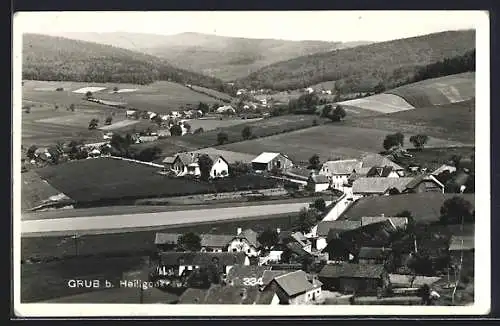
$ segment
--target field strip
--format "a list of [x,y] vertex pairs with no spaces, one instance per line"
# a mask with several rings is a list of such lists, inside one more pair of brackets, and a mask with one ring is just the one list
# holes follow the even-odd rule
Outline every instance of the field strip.
[[107,88],[108,87],[94,87],[90,86],[88,87],[84,87],[73,91],[73,93],[86,94],[84,93],[91,92],[98,92],[103,90]]
[[109,130],[113,130],[136,124],[137,122],[138,124],[139,120],[124,120],[105,126],[98,128],[98,129],[107,131]]
[[407,102],[401,97],[397,95],[391,94],[376,94],[378,95],[369,96],[364,98],[356,99],[340,102],[339,104],[347,105],[361,108],[384,113],[392,113],[407,110],[414,109],[414,107]]
[[[217,222],[235,219],[290,213],[298,213],[300,209],[309,207],[309,203],[295,203],[291,204],[265,205],[246,207],[247,206],[212,209],[204,209],[153,213],[97,216],[93,216],[73,218],[34,220],[21,221],[21,234],[60,232],[69,231],[74,232],[90,230],[110,230],[145,227],[174,226],[179,226],[192,223]],[[325,203],[329,205],[331,201]]]

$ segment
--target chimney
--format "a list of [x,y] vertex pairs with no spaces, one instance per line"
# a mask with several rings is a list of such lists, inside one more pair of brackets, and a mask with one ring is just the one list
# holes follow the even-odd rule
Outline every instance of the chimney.
[[242,232],[242,228],[237,228],[237,235],[240,235]]
[[278,234],[282,231],[281,230],[280,228],[277,228],[276,231]]

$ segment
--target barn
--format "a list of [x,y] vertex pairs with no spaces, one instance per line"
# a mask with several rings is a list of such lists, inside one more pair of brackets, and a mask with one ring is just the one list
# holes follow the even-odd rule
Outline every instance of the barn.
[[263,152],[252,161],[252,168],[256,171],[270,171],[274,169],[283,170],[290,168],[294,165],[290,158],[286,155],[279,153]]

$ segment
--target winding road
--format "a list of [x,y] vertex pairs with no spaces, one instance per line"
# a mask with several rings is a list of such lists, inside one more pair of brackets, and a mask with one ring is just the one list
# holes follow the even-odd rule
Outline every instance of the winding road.
[[[245,206],[174,211],[112,215],[70,217],[64,218],[33,219],[21,221],[21,233],[23,236],[47,234],[53,233],[62,234],[72,234],[76,232],[94,231],[98,230],[102,233],[106,233],[107,229],[110,234],[122,229],[125,233],[125,230],[131,228],[170,226],[181,226],[185,224],[190,224],[227,221],[238,219],[253,218],[283,214],[296,213],[301,209],[309,206],[309,203],[289,203],[285,204]],[[326,201],[327,206],[332,202]]]

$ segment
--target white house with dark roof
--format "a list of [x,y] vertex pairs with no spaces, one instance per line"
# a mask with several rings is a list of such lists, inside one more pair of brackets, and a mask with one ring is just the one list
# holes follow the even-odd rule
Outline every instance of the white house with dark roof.
[[333,188],[341,190],[344,186],[348,184],[348,178],[354,173],[361,171],[362,167],[362,162],[356,159],[347,159],[349,160],[344,160],[328,161],[323,164],[319,172],[320,175],[326,176],[329,180],[332,187]]
[[309,176],[307,186],[310,189],[315,192],[321,192],[326,190],[329,189],[330,185],[330,181],[327,176],[323,175],[315,174],[314,173]]
[[260,252],[261,245],[258,240],[257,241],[258,236],[257,232],[256,232],[251,229],[247,229],[243,231],[238,227],[237,234],[229,243],[227,251],[235,253],[239,252],[243,252],[249,257],[255,257],[259,256]]
[[285,170],[292,167],[293,163],[287,155],[279,153],[268,152],[264,152],[251,161],[253,170],[258,171],[270,171],[274,169]]
[[309,304],[320,301],[322,293],[321,282],[314,277],[311,282],[308,276],[304,271],[300,270],[274,277],[274,278],[269,285],[273,287],[280,301],[280,304],[289,304],[293,305],[302,304]]
[[[188,153],[180,153],[175,156],[166,157],[163,161],[165,168],[174,171],[179,176],[189,175],[200,176],[201,172],[198,161],[200,157],[205,154],[193,152]],[[213,162],[209,172],[210,178],[220,178],[229,176],[229,163],[220,155],[207,154]]]

